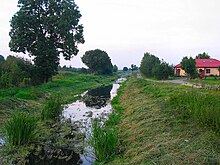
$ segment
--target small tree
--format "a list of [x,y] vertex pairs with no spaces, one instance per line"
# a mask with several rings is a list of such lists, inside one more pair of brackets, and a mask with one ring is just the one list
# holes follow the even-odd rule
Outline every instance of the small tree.
[[197,73],[196,68],[196,60],[191,57],[189,59],[187,56],[183,58],[181,62],[181,68],[191,77],[189,78],[193,78],[195,77]]
[[159,58],[149,53],[145,53],[143,58],[142,59],[141,63],[140,68],[141,73],[147,77],[154,77],[153,71],[153,67],[154,68],[160,64],[160,62]]
[[209,54],[204,52],[199,54],[196,56],[196,59],[207,59],[211,57],[208,55]]
[[169,64],[163,61],[162,60],[161,64],[159,64],[153,68],[153,73],[155,78],[159,80],[164,80],[168,79],[171,74],[172,70],[172,68],[173,67],[169,66]]
[[113,72],[117,72],[118,70],[118,68],[115,64],[113,67]]
[[125,72],[128,71],[128,67],[123,67],[123,71]]
[[90,69],[94,72],[98,74],[112,74],[113,70],[113,66],[110,58],[106,52],[98,49],[93,50],[87,51],[86,51],[82,58],[81,58],[83,63]]

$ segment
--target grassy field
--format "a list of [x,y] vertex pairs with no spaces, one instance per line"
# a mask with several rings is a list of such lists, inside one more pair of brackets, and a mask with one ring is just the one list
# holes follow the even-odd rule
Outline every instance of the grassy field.
[[[167,83],[149,82],[145,80],[137,79],[128,81],[120,97],[120,104],[124,110],[118,127],[120,131],[119,136],[121,140],[122,144],[120,149],[121,153],[112,161],[107,164],[135,164],[133,165],[140,164],[146,165],[161,164],[167,165],[168,164],[220,164],[220,139],[218,133],[217,125],[215,125],[216,119],[209,118],[215,111],[215,115],[219,115],[220,108],[216,102],[220,96],[220,92],[194,88]],[[208,101],[200,100],[201,96],[207,96]],[[216,106],[210,106],[209,102],[211,98],[217,98],[210,102]],[[195,113],[200,107],[202,114]],[[203,119],[211,122],[208,123],[202,123]],[[188,102],[195,102],[195,107],[194,104]],[[204,117],[200,119],[200,115]],[[215,117],[219,120],[219,116]],[[178,97],[184,97],[182,99]],[[195,100],[189,100],[193,98]]]
[[23,111],[34,112],[38,113],[39,109],[41,109],[43,103],[51,94],[58,93],[62,99],[62,104],[66,104],[77,99],[78,97],[77,95],[89,89],[99,86],[109,84],[117,78],[114,76],[100,76],[92,75],[78,74],[70,72],[62,72],[54,77],[53,76],[53,81],[47,83],[39,86],[22,88],[18,88],[0,89],[0,124],[2,124],[8,116],[9,116],[15,111],[20,109]]
[[206,77],[206,79],[204,78],[200,80],[196,79],[192,80],[187,80],[190,82],[203,84],[216,85],[220,85],[220,78],[218,77]]

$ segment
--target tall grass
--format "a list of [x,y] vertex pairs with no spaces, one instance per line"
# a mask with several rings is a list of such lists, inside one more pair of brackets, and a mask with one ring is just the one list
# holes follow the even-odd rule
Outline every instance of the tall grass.
[[62,109],[61,96],[58,94],[53,94],[53,96],[52,94],[46,102],[44,108],[41,113],[42,117],[42,119],[54,119],[58,118],[62,111]]
[[169,104],[177,109],[179,113],[185,116],[186,117],[192,117],[200,124],[206,126],[208,126],[215,131],[215,132],[220,133],[220,106],[219,95],[205,93],[197,92],[193,91],[195,92],[187,92],[189,93],[184,92],[171,96],[169,100]]
[[30,114],[19,112],[17,112],[13,115],[11,116],[13,117],[6,122],[5,127],[7,137],[7,141],[12,145],[23,145],[29,143],[35,136],[35,132],[37,121],[38,120],[34,117],[29,115]]
[[99,162],[106,162],[112,158],[117,152],[117,148],[119,144],[118,132],[117,132],[116,128],[111,127],[104,125],[101,124],[100,120],[97,119],[93,121],[92,127],[92,131],[91,144],[94,149],[96,157]]

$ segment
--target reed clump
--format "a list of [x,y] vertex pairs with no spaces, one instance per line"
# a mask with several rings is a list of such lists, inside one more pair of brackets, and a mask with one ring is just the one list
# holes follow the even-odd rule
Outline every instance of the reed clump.
[[10,145],[22,145],[27,144],[33,140],[36,134],[36,130],[37,118],[33,117],[35,116],[31,116],[27,113],[21,112],[16,112],[16,113],[12,115],[11,119],[8,120],[5,124],[6,136],[7,140]]
[[49,97],[49,98],[45,103],[45,105],[41,113],[43,121],[45,119],[57,119],[62,112],[62,107],[61,96],[58,94],[54,94]]
[[91,140],[91,144],[94,149],[97,160],[97,161],[102,162],[106,162],[110,160],[115,154],[116,156],[118,146],[119,144],[118,132],[117,129],[111,126],[107,126],[102,124],[102,123],[99,119],[95,119],[93,122],[92,127],[92,133]]

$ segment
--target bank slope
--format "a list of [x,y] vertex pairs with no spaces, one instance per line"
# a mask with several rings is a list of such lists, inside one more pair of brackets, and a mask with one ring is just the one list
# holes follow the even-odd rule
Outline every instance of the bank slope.
[[[167,164],[220,164],[220,139],[218,135],[208,127],[201,125],[192,117],[184,114],[186,113],[168,104],[170,97],[181,92],[191,92],[196,91],[202,93],[211,92],[206,90],[197,89],[166,83],[156,83],[138,79],[134,80],[134,79],[127,82],[120,98],[120,103],[124,110],[124,113],[118,126],[120,129],[120,137],[122,141],[122,151],[110,164]],[[219,97],[219,93],[212,92],[218,97]]]

